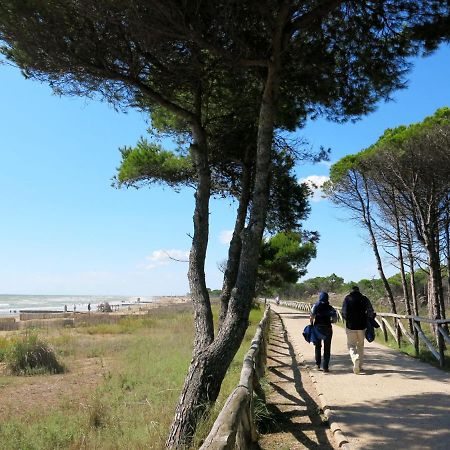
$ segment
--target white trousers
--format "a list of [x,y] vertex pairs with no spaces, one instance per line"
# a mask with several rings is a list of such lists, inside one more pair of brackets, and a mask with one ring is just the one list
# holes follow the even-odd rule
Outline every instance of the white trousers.
[[347,345],[352,362],[355,367],[357,361],[359,361],[359,368],[362,368],[363,364],[364,356],[364,348],[365,330],[351,330],[346,328],[347,340]]

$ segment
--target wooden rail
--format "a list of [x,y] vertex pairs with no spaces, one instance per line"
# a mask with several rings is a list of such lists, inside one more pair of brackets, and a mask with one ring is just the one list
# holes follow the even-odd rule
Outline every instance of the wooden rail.
[[0,331],[9,331],[18,329],[19,326],[18,323],[14,317],[7,317],[3,318],[0,318]]
[[[381,328],[385,342],[389,340],[389,334],[396,342],[401,349],[402,341],[402,337],[414,346],[417,357],[420,352],[420,341],[422,341],[431,353],[437,360],[442,369],[445,364],[445,345],[450,343],[450,337],[448,331],[448,324],[450,324],[450,319],[431,319],[419,316],[395,314],[391,313],[380,313],[376,312],[376,320],[379,324]],[[290,301],[281,301],[280,305],[291,307],[307,313],[311,311],[313,303]],[[426,323],[436,327],[437,331],[437,343],[434,345],[432,341],[426,336],[422,329],[422,323]],[[336,307],[338,314],[338,320],[343,321],[341,309]],[[402,321],[407,323],[406,328]],[[393,323],[389,322],[390,318]]]
[[199,450],[217,450],[250,449],[255,446],[258,439],[253,413],[253,393],[263,397],[264,395],[259,382],[265,371],[270,321],[270,305],[265,310],[264,315],[258,326],[250,348],[244,358],[239,384],[230,395],[215,422],[208,436]]

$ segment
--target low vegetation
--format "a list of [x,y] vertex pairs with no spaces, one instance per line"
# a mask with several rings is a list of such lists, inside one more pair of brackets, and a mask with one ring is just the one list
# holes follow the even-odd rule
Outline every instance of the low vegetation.
[[3,357],[10,372],[15,375],[21,375],[50,374],[63,373],[65,369],[63,364],[61,364],[53,348],[47,343],[39,338],[37,334],[33,333],[29,334],[27,332],[23,337],[15,338],[5,346]]
[[[45,341],[52,345],[58,358],[67,368],[67,372],[60,375],[38,375],[34,377],[15,377],[10,374],[0,374],[0,398],[3,406],[0,412],[0,449],[10,450],[19,449],[34,450],[55,449],[163,449],[167,437],[180,390],[191,358],[193,326],[191,311],[167,309],[139,317],[123,319],[114,324],[90,325],[68,329],[41,331],[45,335]],[[261,310],[253,310],[250,319],[251,324],[241,348],[230,368],[222,386],[220,397],[210,416],[203,418],[191,447],[197,449],[211,427],[226,398],[238,383],[243,357],[248,348],[262,314]],[[0,353],[6,342],[13,342],[9,339],[0,339]],[[31,392],[39,394],[28,402]],[[44,336],[33,334],[39,342]]]

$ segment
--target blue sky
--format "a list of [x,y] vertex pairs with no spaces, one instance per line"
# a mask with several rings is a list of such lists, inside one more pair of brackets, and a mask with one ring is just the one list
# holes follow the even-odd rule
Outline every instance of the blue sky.
[[[187,190],[177,194],[167,188],[115,190],[111,186],[111,179],[120,161],[119,147],[134,144],[140,136],[145,136],[148,124],[144,115],[136,112],[118,113],[105,103],[79,98],[55,97],[48,86],[24,79],[17,69],[3,65],[0,69],[0,154],[2,158],[0,181],[0,294],[108,294],[145,296],[185,294],[188,290],[186,263],[168,260],[168,253],[179,259],[187,259],[192,229],[193,191]],[[393,102],[380,104],[376,111],[355,124],[338,125],[322,120],[311,122],[299,133],[306,138],[317,148],[321,145],[332,148],[332,162],[347,154],[356,152],[373,143],[386,128],[419,121],[440,107],[450,105],[450,48],[444,47],[430,57],[418,59],[410,76],[408,89],[395,93]],[[348,280],[377,276],[375,263],[362,231],[356,224],[344,220],[345,212],[334,207],[326,200],[312,201],[312,213],[304,227],[321,233],[317,258],[310,264],[307,277],[326,275],[334,272]],[[211,206],[211,230],[207,264],[207,279],[209,288],[221,287],[221,276],[216,263],[226,258],[227,246],[224,238],[234,223],[234,207],[226,200],[214,200]],[[297,171],[299,179],[315,176],[328,176],[328,166],[324,164],[299,166]]]

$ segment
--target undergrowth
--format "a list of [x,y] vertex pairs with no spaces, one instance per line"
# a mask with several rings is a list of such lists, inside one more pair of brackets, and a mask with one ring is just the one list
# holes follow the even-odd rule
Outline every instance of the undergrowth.
[[[192,355],[193,325],[190,311],[156,311],[156,315],[124,319],[112,324],[100,324],[77,327],[71,330],[60,330],[45,338],[54,345],[56,353],[71,368],[72,376],[76,366],[87,363],[89,367],[98,363],[104,372],[97,385],[91,391],[73,390],[75,386],[66,386],[65,392],[72,392],[70,396],[52,404],[52,408],[31,408],[21,411],[20,417],[11,412],[0,424],[0,450],[43,450],[83,448],[88,450],[151,449],[159,450],[164,448],[177,402]],[[241,347],[228,371],[216,404],[202,419],[194,439],[192,449],[198,449],[211,428],[227,397],[238,384],[244,356],[255,333],[255,329],[262,316],[262,311],[251,311],[250,326]],[[83,387],[83,378],[82,374],[74,385]],[[9,383],[8,377],[3,377],[0,386]],[[38,340],[36,335],[28,341]],[[4,343],[0,339],[0,349]]]
[[8,368],[12,374],[19,375],[51,374],[62,373],[65,371],[64,365],[60,363],[53,348],[47,343],[39,339],[38,335],[34,333],[27,334],[22,337],[16,338],[11,341],[7,347],[4,358]]

